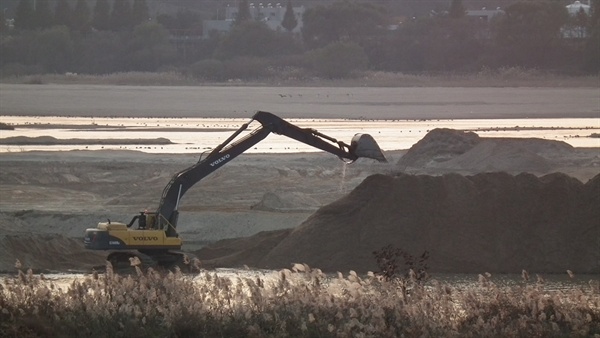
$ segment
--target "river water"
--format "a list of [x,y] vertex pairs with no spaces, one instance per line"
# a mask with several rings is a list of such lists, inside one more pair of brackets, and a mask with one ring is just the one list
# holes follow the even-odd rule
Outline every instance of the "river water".
[[[39,145],[0,145],[0,152],[90,150],[108,149],[135,150],[151,153],[196,153],[210,149],[226,140],[232,133],[249,120],[240,118],[121,118],[30,116],[0,116],[0,121],[15,126],[15,130],[0,130],[0,140],[18,136],[32,137],[49,136],[60,140],[75,139],[87,140],[79,144],[59,145],[55,144]],[[600,134],[600,118],[543,118],[538,119],[518,119],[388,120],[333,119],[288,119],[288,121],[302,128],[312,128],[346,143],[357,133],[367,133],[373,136],[383,150],[408,149],[434,128],[448,128],[473,131],[482,137],[493,137],[538,138],[563,141],[576,147],[600,147],[600,138],[591,138],[591,134]],[[312,152],[318,150],[309,146],[279,135],[272,135],[246,152],[252,153],[275,153]],[[148,140],[166,137],[173,144],[135,144],[135,139]],[[123,144],[104,145],[92,140],[110,140],[127,139]],[[261,126],[256,121],[240,137]]]

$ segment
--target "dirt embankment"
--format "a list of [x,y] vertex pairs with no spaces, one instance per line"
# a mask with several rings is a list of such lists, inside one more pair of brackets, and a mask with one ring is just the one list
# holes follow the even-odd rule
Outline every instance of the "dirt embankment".
[[[563,142],[534,139],[498,139],[482,138],[474,133],[445,129],[435,129],[415,145],[397,163],[396,174],[371,176],[346,197],[322,208],[287,236],[276,246],[264,257],[241,254],[239,239],[235,244],[226,241],[215,244],[224,255],[216,259],[205,255],[212,247],[196,252],[211,264],[227,266],[245,264],[268,268],[286,267],[295,262],[307,263],[326,270],[376,270],[372,252],[390,244],[416,255],[426,250],[431,253],[430,267],[439,272],[519,272],[522,268],[543,272],[563,272],[567,269],[600,274],[600,216],[595,207],[599,205],[598,176],[600,165],[600,151],[574,148]],[[262,238],[260,234],[249,240],[258,242]],[[276,235],[270,233],[263,236],[271,239]]]
[[285,238],[259,262],[259,267],[268,268],[288,267],[291,262],[301,262],[330,271],[354,269],[360,271],[377,270],[372,252],[390,244],[416,256],[427,250],[430,254],[430,267],[433,272],[469,272],[516,273],[524,269],[541,272],[563,272],[568,269],[582,273],[599,273],[600,203],[600,174],[586,184],[562,174],[553,174],[538,178],[530,174],[511,175],[504,173],[485,173],[466,177],[455,174],[440,176],[412,175],[375,175],[368,178],[347,196],[319,210]]
[[120,145],[124,144],[155,145],[163,145],[172,144],[174,143],[165,138],[145,139],[58,139],[51,136],[28,137],[22,136],[17,136],[15,137],[9,137],[0,139],[0,145],[99,145]]
[[[539,272],[600,272],[599,261],[600,215],[596,209],[600,202],[599,180],[600,154],[599,149],[577,149],[560,142],[531,139],[485,139],[471,133],[449,130],[434,130],[408,151],[386,152],[390,164],[359,161],[347,167],[328,154],[256,154],[240,157],[204,180],[182,199],[179,232],[184,240],[184,250],[195,251],[207,267],[218,266],[289,267],[291,263],[300,262],[327,270],[375,270],[373,253],[390,243],[417,256],[427,249],[431,253],[430,266],[435,271],[462,272],[518,272],[523,269]],[[196,155],[154,155],[135,152],[80,151],[52,153],[14,153],[0,155],[0,250],[4,253],[0,261],[0,271],[13,271],[17,257],[27,267],[45,270],[85,269],[103,263],[103,255],[84,251],[81,238],[85,229],[107,219],[128,222],[138,211],[155,206],[162,190],[173,174],[197,161]]]
[[398,168],[402,171],[410,173],[431,174],[452,173],[471,174],[485,172],[503,171],[514,174],[525,172],[541,175],[553,172],[564,172],[581,180],[585,181],[595,175],[600,167],[600,150],[590,154],[575,148],[565,142],[532,138],[483,138],[472,132],[466,132],[449,129],[434,129],[412,147],[398,162]]

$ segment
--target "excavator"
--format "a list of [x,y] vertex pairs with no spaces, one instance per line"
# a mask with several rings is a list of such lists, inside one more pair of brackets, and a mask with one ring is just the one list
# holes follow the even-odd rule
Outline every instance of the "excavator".
[[[120,222],[99,222],[96,228],[89,228],[85,230],[84,245],[87,249],[109,251],[107,259],[115,269],[130,267],[135,256],[144,267],[163,267],[169,269],[175,266],[185,266],[189,258],[181,250],[183,242],[176,230],[178,221],[180,200],[187,191],[195,184],[267,137],[271,133],[282,135],[338,156],[344,162],[351,163],[360,158],[368,158],[383,162],[387,161],[375,140],[368,134],[356,134],[348,144],[330,137],[310,128],[300,128],[269,112],[257,111],[250,121],[244,124],[222,143],[216,147],[203,159],[174,175],[164,189],[157,209],[153,212],[143,211],[133,217],[128,224]],[[249,128],[250,124],[256,120],[262,125],[236,140],[240,134]]]

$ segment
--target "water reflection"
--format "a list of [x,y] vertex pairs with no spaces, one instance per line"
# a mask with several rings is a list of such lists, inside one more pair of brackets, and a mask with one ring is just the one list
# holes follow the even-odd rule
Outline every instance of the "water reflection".
[[[137,150],[150,153],[195,153],[207,150],[221,143],[249,119],[181,118],[107,118],[73,117],[33,117],[1,116],[0,121],[16,126],[15,130],[0,130],[0,139],[18,136],[32,137],[49,136],[60,139],[105,140],[125,139],[129,140],[166,138],[174,144],[162,145],[135,144],[130,141],[119,144],[104,145],[100,144],[48,145],[0,145],[0,152],[11,152],[40,150],[53,151],[78,150],[120,149]],[[345,142],[349,142],[355,133],[368,133],[374,136],[383,150],[407,149],[424,137],[433,128],[448,128],[473,131],[482,137],[493,137],[538,138],[563,141],[577,147],[600,147],[600,138],[589,138],[590,134],[600,134],[600,119],[480,119],[440,120],[374,120],[288,119],[291,123],[304,128],[312,128]],[[314,148],[278,135],[272,135],[247,152],[259,153],[315,152]],[[251,126],[259,127],[258,122]]]

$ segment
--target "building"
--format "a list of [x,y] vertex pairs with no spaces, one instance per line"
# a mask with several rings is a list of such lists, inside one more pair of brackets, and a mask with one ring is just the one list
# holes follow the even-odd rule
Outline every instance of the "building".
[[484,8],[477,10],[467,10],[466,12],[466,16],[474,18],[478,18],[487,22],[491,20],[495,17],[499,15],[505,14],[505,12],[499,8],[493,9],[488,9],[484,7]]
[[[281,25],[287,8],[279,3],[274,4],[270,3],[265,4],[261,3],[250,3],[249,6],[251,16],[254,20],[263,22],[271,29],[277,31],[286,31]],[[207,20],[203,22],[203,34],[204,38],[208,38],[213,32],[226,32],[230,31],[237,16],[238,11],[238,7],[226,7],[225,12],[225,20]],[[299,7],[293,7],[293,11],[298,25],[291,31],[294,33],[300,33],[303,26],[302,17],[305,11],[304,5]]]
[[566,6],[567,10],[571,16],[575,16],[576,15],[581,11],[583,10],[584,13],[588,15],[590,14],[590,7],[592,6],[584,4],[579,1],[575,1],[575,2],[571,4]]
[[564,38],[575,39],[580,39],[588,37],[588,32],[584,22],[577,20],[579,15],[582,13],[586,16],[590,16],[590,10],[591,6],[584,4],[579,1],[572,2],[572,4],[565,6],[568,12],[572,19],[572,23],[569,24],[561,28],[561,33]]

